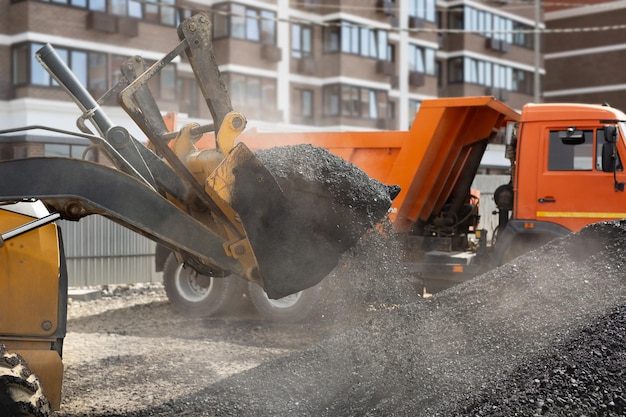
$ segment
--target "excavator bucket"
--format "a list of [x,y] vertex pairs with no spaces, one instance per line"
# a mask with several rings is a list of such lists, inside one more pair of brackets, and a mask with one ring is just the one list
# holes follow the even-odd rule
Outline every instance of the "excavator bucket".
[[207,181],[238,214],[255,256],[258,268],[258,279],[270,298],[280,298],[316,285],[337,265],[342,254],[352,247],[364,233],[384,216],[391,204],[392,189],[372,179],[355,166],[323,149],[308,145],[300,145],[271,148],[254,154],[241,142],[233,149]]

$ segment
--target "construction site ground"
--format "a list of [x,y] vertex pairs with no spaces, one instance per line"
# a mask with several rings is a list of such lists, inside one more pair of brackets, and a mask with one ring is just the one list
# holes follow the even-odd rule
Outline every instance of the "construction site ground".
[[317,342],[331,331],[326,324],[275,324],[262,320],[245,301],[233,311],[220,317],[206,319],[185,317],[174,312],[168,302],[161,284],[145,284],[104,289],[102,298],[89,301],[71,301],[69,308],[68,334],[64,346],[65,374],[62,409],[57,416],[100,415],[124,415],[189,396],[219,380],[257,366],[266,361],[309,346]]
[[377,236],[361,247],[363,258],[348,260],[345,266],[328,279],[335,297],[309,324],[279,324],[262,321],[244,302],[236,313],[208,319],[191,319],[173,313],[159,284],[116,289],[99,300],[71,303],[64,358],[66,369],[62,408],[55,416],[326,416],[535,416],[625,416],[626,412],[626,226],[622,221],[592,225],[579,233],[551,243],[504,266],[429,298],[418,298],[407,291],[401,265],[391,260],[394,247]]

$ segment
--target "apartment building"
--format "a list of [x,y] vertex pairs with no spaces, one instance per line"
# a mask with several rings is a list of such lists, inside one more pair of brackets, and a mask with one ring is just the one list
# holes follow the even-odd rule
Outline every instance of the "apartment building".
[[[195,12],[207,12],[213,21],[213,49],[235,109],[248,117],[248,126],[265,131],[408,129],[422,100],[439,96],[494,95],[516,109],[533,100],[536,74],[543,75],[543,63],[535,58],[537,45],[531,32],[538,24],[533,13],[533,3],[499,1],[369,0],[0,0],[0,130],[35,125],[75,131],[80,110],[36,61],[34,53],[47,42],[53,46],[96,99],[117,83],[123,61],[138,54],[150,65],[178,45],[177,25]],[[210,115],[187,60],[183,56],[164,67],[149,85],[162,111],[178,111],[180,124],[190,121],[206,122]],[[85,157],[107,163],[85,138],[44,130],[30,130],[0,136],[0,160],[43,155]],[[89,277],[89,282],[73,281],[73,285],[115,281],[93,277],[108,274],[83,265],[85,259],[116,258],[120,249],[93,249],[80,243],[90,236],[123,240],[122,252],[147,260],[153,247],[142,241],[138,245],[103,223],[88,230],[74,230],[66,234],[82,236],[68,251],[69,258],[76,261],[76,272],[69,275]],[[114,123],[127,127],[138,140],[145,140],[141,131],[111,99],[102,107]],[[145,281],[145,272],[117,272],[119,282]],[[107,270],[128,270],[122,267]]]
[[[58,111],[68,112],[67,98],[34,59],[33,54],[42,45],[49,42],[58,50],[96,98],[117,82],[120,64],[130,56],[138,54],[151,64],[177,44],[176,27],[182,19],[198,11],[211,13],[214,29],[214,51],[236,108],[264,129],[395,129],[408,127],[421,100],[437,96],[494,95],[516,108],[532,100],[535,71],[543,72],[541,62],[536,63],[534,38],[530,32],[535,26],[532,3],[522,7],[501,2],[454,1],[437,3],[433,0],[326,0],[220,1],[50,0],[0,0],[0,122],[9,127],[50,120],[57,123],[68,119],[50,115]],[[162,109],[181,112],[192,118],[205,118],[209,116],[185,58],[164,68],[152,85]],[[12,157],[5,149],[3,157]]]
[[626,109],[626,78],[621,64],[625,63],[626,51],[626,1],[598,1],[582,0],[566,7],[556,5],[546,10],[545,19],[548,32],[545,37],[545,64],[546,70],[544,98],[549,102],[564,102],[607,103],[622,110]]

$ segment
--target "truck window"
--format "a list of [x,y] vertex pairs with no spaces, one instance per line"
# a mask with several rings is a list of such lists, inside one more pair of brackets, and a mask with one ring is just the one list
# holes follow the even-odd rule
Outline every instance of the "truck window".
[[[596,160],[596,170],[603,171],[602,161],[602,157],[603,147],[606,142],[603,129],[598,129],[597,132]],[[623,169],[619,155],[617,155],[616,168],[617,171],[623,171]]]
[[583,143],[574,145],[570,144],[564,144],[560,138],[560,133],[567,130],[556,130],[550,131],[548,165],[548,171],[592,170],[594,157],[593,152],[593,130],[583,130],[584,139]]

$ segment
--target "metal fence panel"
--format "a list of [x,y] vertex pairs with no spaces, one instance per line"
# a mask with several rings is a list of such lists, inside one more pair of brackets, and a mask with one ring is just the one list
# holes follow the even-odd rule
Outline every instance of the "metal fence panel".
[[141,235],[100,216],[89,216],[77,222],[63,221],[58,222],[62,230],[67,261],[69,285],[73,287],[80,287],[110,284],[127,284],[159,281],[160,279],[154,271],[154,257],[155,243]]

